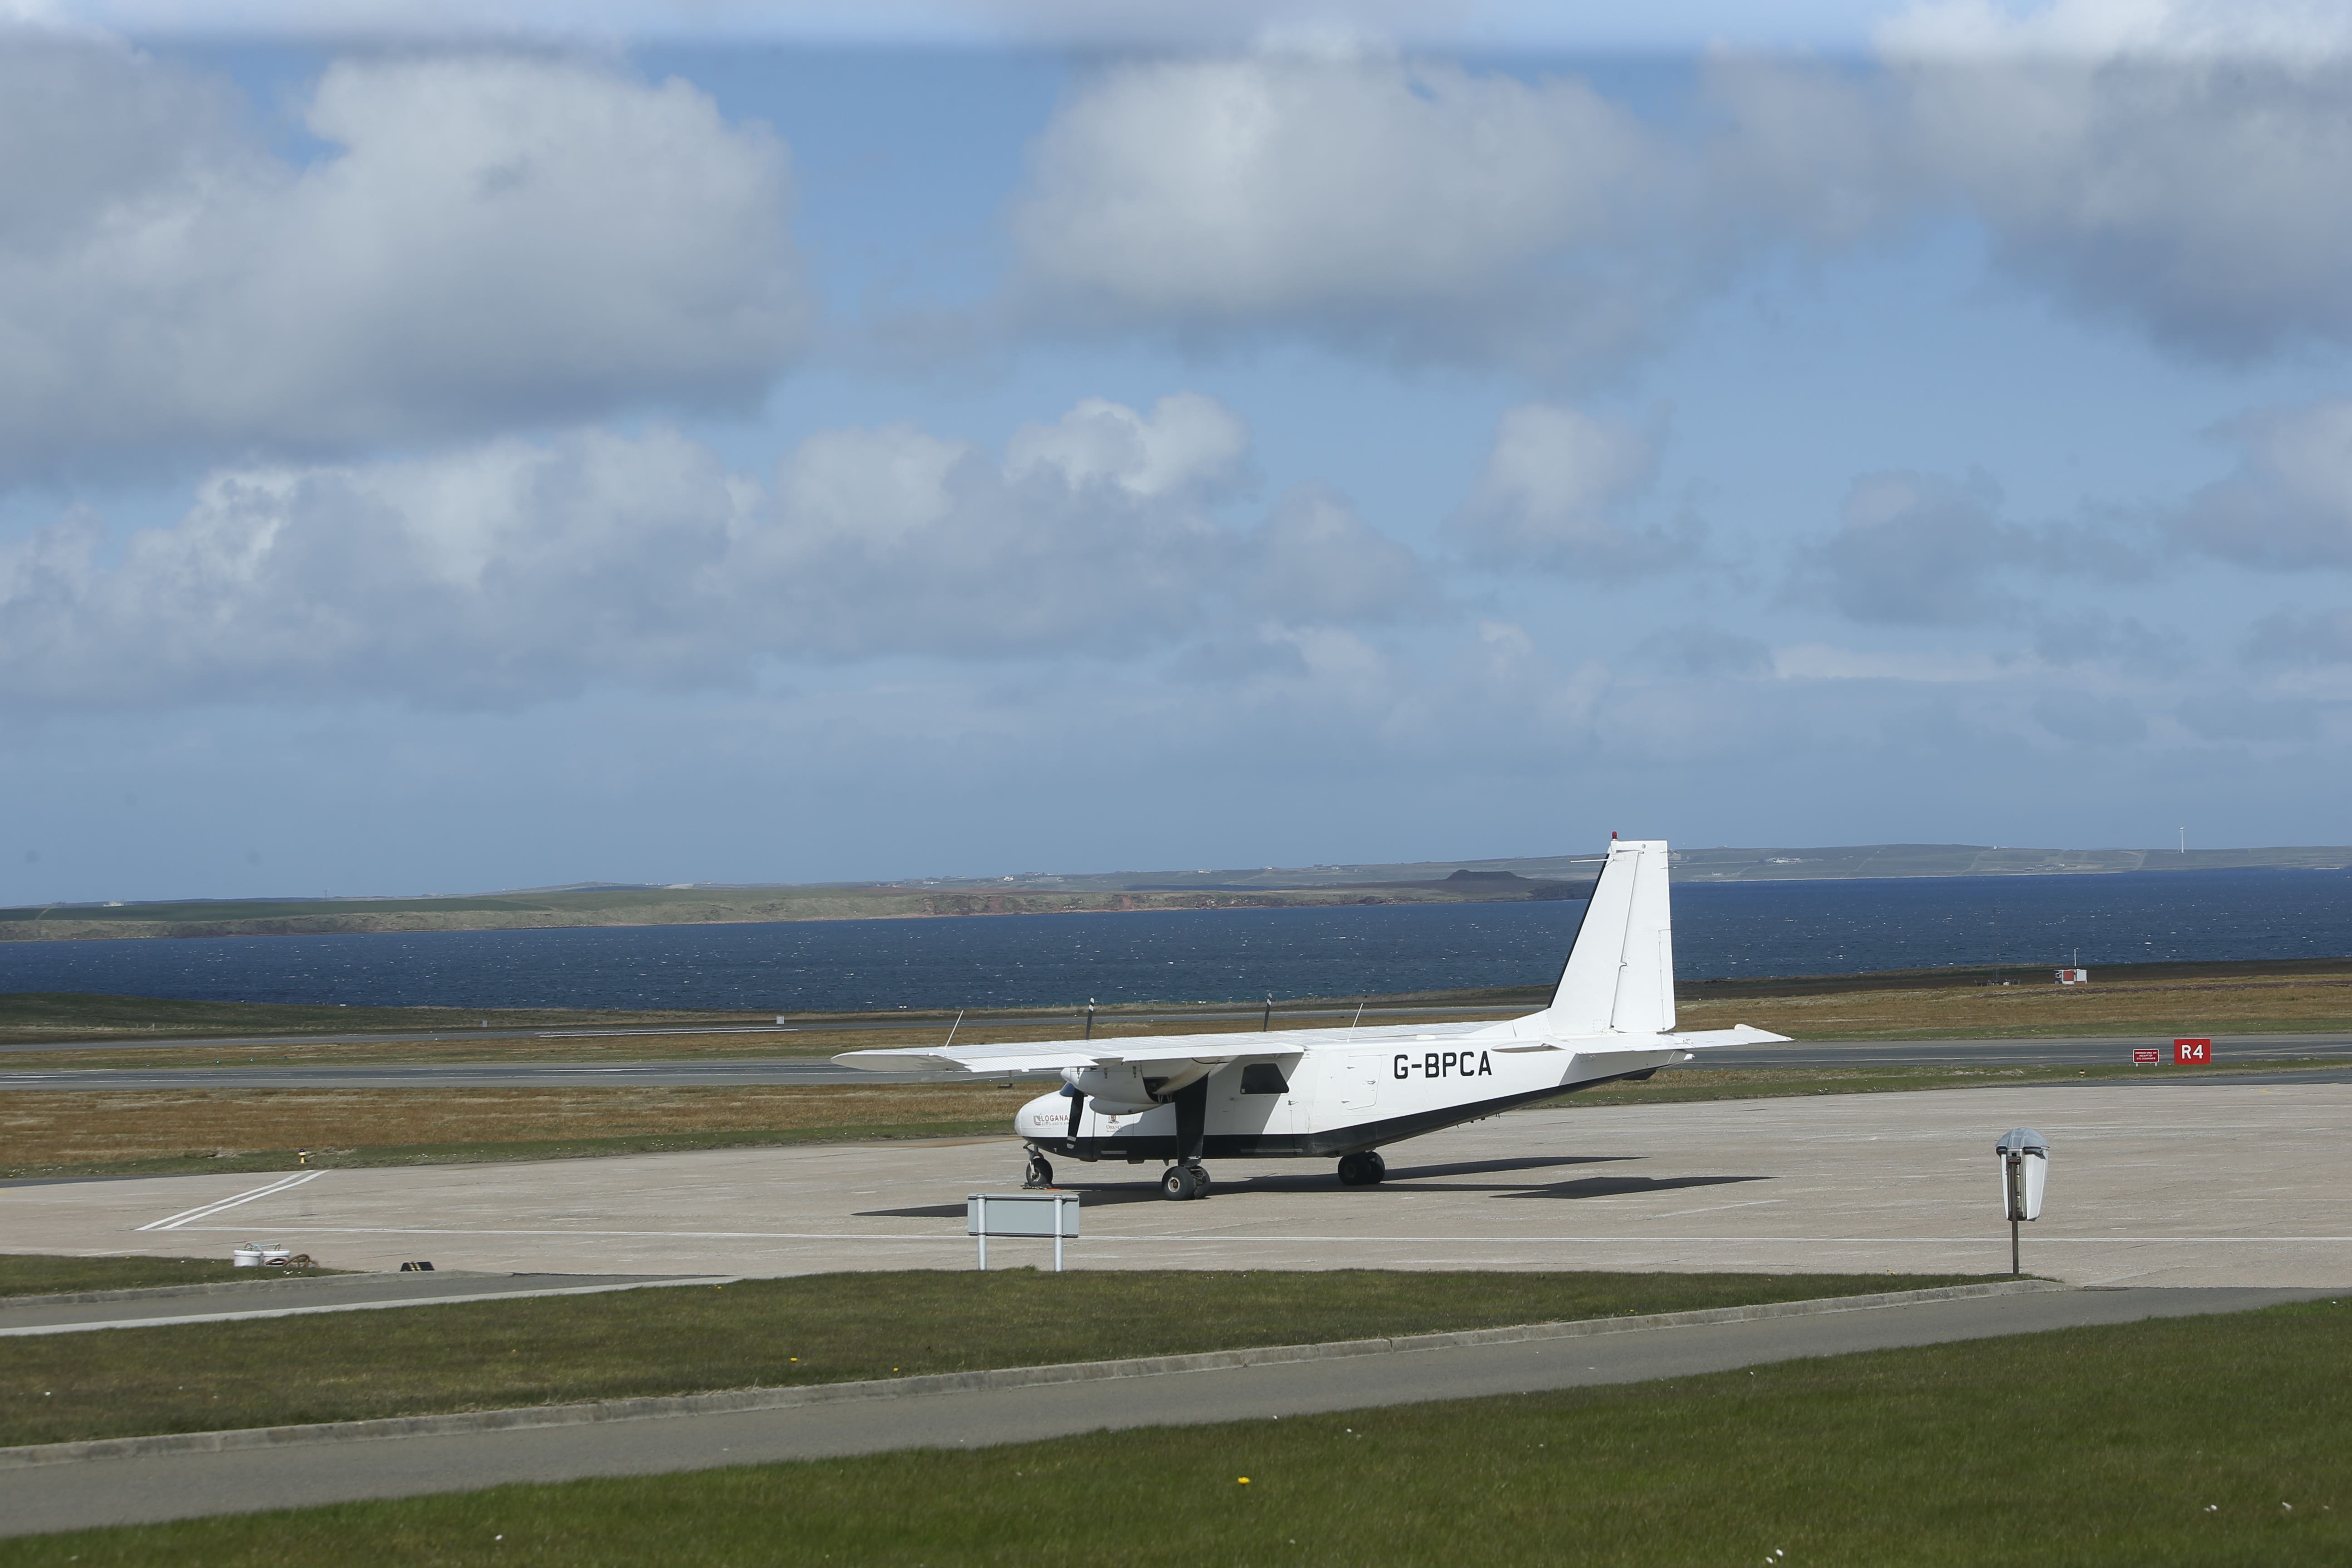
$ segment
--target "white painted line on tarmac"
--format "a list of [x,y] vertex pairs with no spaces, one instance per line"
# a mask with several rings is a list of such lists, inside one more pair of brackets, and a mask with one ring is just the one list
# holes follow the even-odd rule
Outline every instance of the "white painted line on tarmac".
[[250,1191],[182,1212],[176,1215],[136,1227],[140,1232],[177,1229],[248,1202],[298,1186],[322,1175],[324,1171],[312,1171],[289,1176]]
[[[1960,1237],[1805,1236],[1647,1236],[1602,1233],[1539,1237],[1517,1234],[1499,1236],[1295,1235],[1178,1233],[1087,1233],[1087,1241],[1176,1246],[1212,1247],[1240,1243],[1286,1246],[1301,1243],[1380,1243],[1479,1246],[1739,1244],[1878,1247],[1893,1245],[1976,1246],[2002,1238],[1983,1234]],[[282,1224],[272,1228],[288,1236],[507,1237],[572,1240],[583,1237],[919,1242],[971,1241],[964,1230],[899,1233],[801,1233],[652,1229],[372,1227]],[[2352,1244],[2352,1236],[2174,1236],[2073,1237],[2046,1235],[2036,1238],[2040,1245],[2164,1245],[2182,1243],[2273,1245]],[[228,1232],[243,1227],[196,1227]]]
[[741,1276],[709,1276],[624,1283],[458,1295],[410,1297],[399,1300],[108,1321],[0,1328],[0,1337],[20,1337],[125,1329],[282,1318],[290,1316],[615,1292],[647,1289],[738,1283]]
[[[495,1237],[567,1240],[588,1237],[725,1240],[902,1241],[969,1243],[971,1239],[966,1231],[911,1233],[795,1233],[671,1230],[625,1230],[483,1228],[368,1227],[305,1225],[273,1226],[273,1234],[310,1237],[337,1236]],[[243,1227],[199,1227],[232,1232]]]

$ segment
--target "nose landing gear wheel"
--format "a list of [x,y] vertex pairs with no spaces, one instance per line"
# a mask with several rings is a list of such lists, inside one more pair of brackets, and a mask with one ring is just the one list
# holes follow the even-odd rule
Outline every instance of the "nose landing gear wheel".
[[1163,1196],[1171,1201],[1188,1201],[1203,1194],[1208,1184],[1205,1174],[1196,1167],[1171,1165],[1163,1175],[1161,1183]]
[[1024,1188],[1045,1188],[1052,1186],[1054,1174],[1052,1165],[1042,1154],[1033,1152],[1027,1161],[1024,1184]]
[[1341,1184],[1349,1186],[1369,1186],[1378,1184],[1385,1176],[1385,1163],[1377,1152],[1368,1151],[1342,1156],[1339,1161],[1337,1173]]

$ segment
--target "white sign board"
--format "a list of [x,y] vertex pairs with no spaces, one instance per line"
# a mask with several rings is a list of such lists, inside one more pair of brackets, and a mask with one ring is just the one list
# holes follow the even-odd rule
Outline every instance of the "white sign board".
[[973,1194],[968,1195],[968,1234],[978,1239],[980,1268],[986,1269],[987,1241],[990,1237],[1053,1237],[1055,1241],[1055,1268],[1057,1272],[1063,1269],[1063,1240],[1079,1236],[1079,1195],[1075,1193],[1050,1192],[1011,1194]]

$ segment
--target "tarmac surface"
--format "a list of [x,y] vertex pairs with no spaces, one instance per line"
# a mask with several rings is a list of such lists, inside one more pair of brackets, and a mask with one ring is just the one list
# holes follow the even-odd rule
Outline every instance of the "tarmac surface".
[[[2148,1080],[1640,1105],[1568,1100],[1391,1145],[1389,1180],[1375,1189],[1341,1188],[1323,1161],[1214,1162],[1213,1195],[1189,1204],[1160,1198],[1156,1165],[1060,1163],[1061,1184],[1082,1194],[1082,1236],[1066,1247],[1071,1268],[1547,1268],[2000,1273],[2011,1261],[1992,1144],[2010,1127],[2035,1126],[2053,1144],[2047,1210],[2022,1237],[2026,1269],[2077,1284],[2352,1288],[2352,1082],[2170,1077],[2153,1069]],[[603,1159],[0,1184],[0,1247],[22,1252],[221,1256],[245,1239],[286,1243],[334,1267],[389,1270],[408,1258],[487,1273],[764,1276],[845,1269],[972,1268],[965,1196],[1018,1187],[1022,1150],[1012,1138],[699,1151]],[[1049,1243],[995,1240],[991,1263],[1050,1265]]]
[[1139,1426],[1191,1426],[1687,1376],[1799,1358],[2248,1309],[2311,1297],[2315,1292],[2215,1289],[2045,1292],[1612,1332],[1583,1338],[1417,1350],[1151,1375],[555,1426],[307,1443],[266,1448],[93,1458],[0,1470],[0,1534],[19,1534],[602,1476],[639,1475],[925,1447],[965,1448]]
[[[47,1068],[24,1067],[0,1071],[0,1089],[67,1089],[593,1087],[731,1087],[972,1081],[967,1073],[877,1073],[839,1066],[819,1057],[585,1063],[553,1061],[275,1065]],[[1908,1067],[1951,1066],[2043,1068],[2131,1064],[2133,1048],[2157,1047],[2169,1061],[2171,1037],[2082,1037],[2059,1038],[1879,1041],[1812,1040],[1780,1046],[1713,1049],[1700,1054],[1693,1068]],[[2218,1036],[2213,1041],[2216,1066],[2249,1059],[2340,1060],[2352,1070],[2352,1034]]]

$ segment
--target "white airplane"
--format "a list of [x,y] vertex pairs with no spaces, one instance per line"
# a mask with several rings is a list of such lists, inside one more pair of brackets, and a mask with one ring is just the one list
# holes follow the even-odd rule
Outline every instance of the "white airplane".
[[1380,1147],[1530,1102],[1613,1080],[1643,1079],[1704,1048],[1786,1041],[1788,1037],[1743,1025],[1726,1030],[1675,1033],[1666,842],[1612,841],[1549,1008],[1506,1022],[1206,1034],[1123,1042],[1055,1041],[851,1051],[834,1061],[876,1071],[961,1069],[979,1074],[1059,1071],[1065,1086],[1022,1107],[1013,1127],[1028,1150],[1027,1184],[1051,1184],[1051,1155],[1168,1163],[1160,1184],[1168,1199],[1202,1197],[1211,1184],[1203,1159],[1336,1158],[1341,1184],[1375,1185],[1386,1173]]

